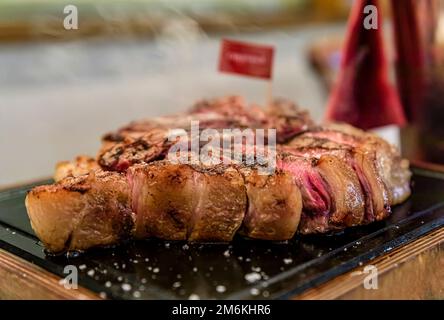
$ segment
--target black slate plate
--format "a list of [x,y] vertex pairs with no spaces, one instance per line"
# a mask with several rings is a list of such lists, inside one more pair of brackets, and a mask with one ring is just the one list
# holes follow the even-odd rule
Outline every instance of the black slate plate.
[[76,265],[79,271],[79,284],[109,298],[122,299],[146,298],[171,299],[195,297],[205,298],[240,299],[287,298],[365,263],[384,253],[388,252],[444,225],[444,174],[422,169],[414,169],[413,184],[413,194],[408,201],[397,207],[389,220],[362,227],[351,228],[340,234],[316,236],[297,236],[291,241],[284,243],[275,243],[237,238],[230,244],[189,245],[183,242],[169,242],[149,240],[130,243],[111,249],[94,250],[79,256],[65,256],[53,257],[45,255],[43,248],[32,232],[24,205],[25,194],[33,185],[0,192],[0,247],[63,277],[65,265]]

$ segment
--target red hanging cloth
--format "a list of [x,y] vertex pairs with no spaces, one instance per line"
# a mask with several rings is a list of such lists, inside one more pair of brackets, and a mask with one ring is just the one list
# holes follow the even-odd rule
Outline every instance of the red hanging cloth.
[[[355,0],[349,20],[338,80],[330,95],[327,107],[326,120],[345,122],[361,128],[366,129],[392,124],[405,125],[405,116],[396,90],[388,81],[388,65],[383,45],[381,16],[377,0]],[[377,29],[365,29],[364,20],[367,16],[363,9],[369,4],[377,7]]]

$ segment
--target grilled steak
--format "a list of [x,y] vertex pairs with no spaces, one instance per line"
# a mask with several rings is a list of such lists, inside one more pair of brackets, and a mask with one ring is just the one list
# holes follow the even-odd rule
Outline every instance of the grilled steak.
[[232,128],[244,129],[271,128],[276,129],[277,143],[283,143],[300,133],[305,131],[314,126],[313,122],[309,117],[307,112],[299,109],[291,102],[281,99],[264,110],[254,106],[248,107],[244,100],[238,96],[218,99],[200,101],[194,106],[189,113],[134,122],[112,133],[105,135],[103,139],[103,145],[98,155],[98,161],[101,167],[107,170],[120,171],[126,171],[131,165],[142,162],[146,163],[163,159],[168,151],[175,142],[167,141],[171,129],[180,129],[189,130],[191,121],[198,121],[201,128],[225,129]]
[[135,221],[135,217],[130,206],[130,192],[124,175],[119,173],[98,170],[79,177],[68,177],[53,185],[36,187],[27,194],[26,205],[32,226],[36,234],[50,251],[55,252],[66,250],[84,250],[96,246],[103,246],[115,244],[131,237]]
[[[254,106],[250,107],[239,97],[230,97],[196,103],[190,112],[180,115],[136,122],[104,137],[103,144],[96,161],[80,156],[75,162],[59,164],[56,171],[56,184],[37,187],[28,194],[26,204],[33,228],[38,236],[50,251],[80,250],[119,243],[126,239],[142,239],[152,237],[170,240],[184,240],[200,242],[228,242],[238,233],[251,238],[269,240],[290,240],[296,232],[304,234],[329,232],[384,219],[389,215],[392,206],[405,200],[410,193],[408,162],[400,157],[399,152],[381,138],[346,125],[315,126],[304,111],[300,111],[291,103],[281,100],[264,110]],[[278,145],[275,151],[276,169],[268,175],[263,175],[264,163],[246,164],[226,156],[226,151],[236,149],[239,144],[224,145],[220,151],[221,164],[177,163],[166,157],[171,150],[176,150],[182,140],[168,140],[169,129],[184,129],[186,137],[190,137],[190,121],[200,121],[201,128],[211,128],[220,131],[225,128],[276,128]],[[243,141],[240,147],[242,160],[250,156],[267,158],[267,150]],[[193,153],[187,155],[190,160]]]
[[245,213],[247,201],[243,180],[236,168],[223,166],[208,168],[178,164],[172,164],[167,161],[160,161],[147,165],[138,165],[131,167],[127,174],[132,193],[132,207],[136,215],[136,238],[157,237],[162,239],[177,240],[204,241],[230,241],[242,223]]
[[272,175],[261,175],[255,168],[243,167],[240,171],[244,179],[248,201],[248,206],[240,233],[251,238],[269,240],[286,240],[291,239],[297,230],[300,219],[302,206],[301,193],[292,176],[284,171],[278,170]]
[[56,182],[61,180],[66,177],[75,177],[83,175],[88,173],[94,170],[100,169],[100,167],[94,158],[86,156],[78,156],[72,162],[66,161],[61,162],[56,165],[56,169],[54,175],[54,179]]

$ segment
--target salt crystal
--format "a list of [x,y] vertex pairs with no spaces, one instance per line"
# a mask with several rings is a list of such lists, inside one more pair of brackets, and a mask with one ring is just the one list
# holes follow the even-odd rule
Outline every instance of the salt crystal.
[[253,283],[260,280],[261,279],[261,275],[260,274],[256,272],[251,272],[253,273],[249,273],[245,275],[245,278],[249,283]]
[[136,298],[136,299],[141,297],[141,293],[138,291],[134,291],[133,293],[133,297]]
[[290,258],[287,258],[283,259],[283,262],[288,265],[289,264],[290,264],[294,261]]
[[80,270],[84,270],[88,267],[84,264],[83,264],[78,267]]
[[88,271],[87,274],[88,276],[93,277],[95,273],[96,272],[92,269]]
[[218,285],[217,287],[216,285],[216,291],[219,293],[224,293],[226,291],[226,287],[222,285]]
[[105,292],[100,292],[99,295],[102,299],[106,299],[107,297],[107,296]]
[[125,291],[130,291],[132,287],[131,286],[130,284],[125,283],[121,285],[122,289]]
[[157,273],[161,270],[160,269],[156,267],[156,268],[153,269],[153,273]]
[[106,287],[108,288],[112,286],[112,283],[109,281],[108,280],[105,284],[105,288]]
[[230,257],[230,253],[229,250],[227,250],[222,254],[226,257]]
[[200,299],[199,295],[192,293],[194,294],[192,294],[187,298],[190,300],[200,300]]
[[174,287],[172,288],[178,288],[182,285],[181,284],[178,280],[177,282],[174,282],[172,286]]
[[256,288],[252,288],[250,291],[250,294],[254,296],[255,296],[259,295],[260,291]]

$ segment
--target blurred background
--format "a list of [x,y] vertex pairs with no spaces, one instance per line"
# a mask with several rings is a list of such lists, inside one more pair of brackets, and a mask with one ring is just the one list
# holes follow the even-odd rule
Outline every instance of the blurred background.
[[[330,88],[339,65],[339,51],[352,1],[348,0],[175,0],[171,1],[153,0],[0,0],[0,137],[1,163],[0,186],[51,176],[56,162],[70,159],[79,154],[96,155],[102,134],[135,119],[166,114],[186,109],[197,99],[232,94],[244,95],[249,101],[264,103],[268,87],[264,81],[223,74],[216,71],[221,38],[225,37],[275,46],[273,95],[289,98],[310,111],[316,120],[321,120]],[[78,30],[64,30],[64,7],[71,4],[78,8]]]

